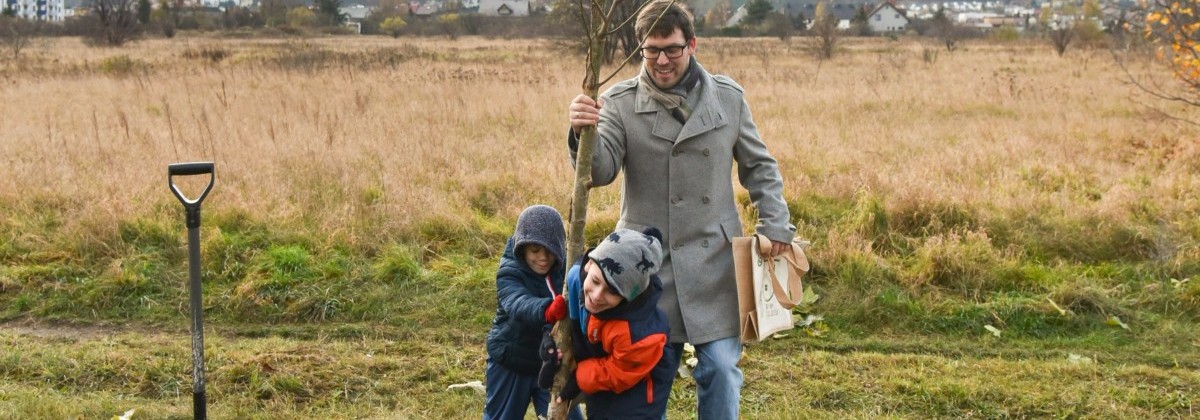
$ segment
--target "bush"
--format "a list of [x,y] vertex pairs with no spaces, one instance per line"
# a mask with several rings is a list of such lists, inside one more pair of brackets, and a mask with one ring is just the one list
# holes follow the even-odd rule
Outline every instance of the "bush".
[[1053,291],[1049,297],[1053,302],[1061,308],[1075,314],[1082,315],[1122,316],[1127,314],[1110,295],[1110,291],[1101,288],[1096,285],[1094,280],[1086,279],[1080,279],[1075,281],[1063,283]]
[[[1003,278],[996,273],[1011,265],[1010,258],[994,248],[987,233],[968,231],[960,233],[956,232],[932,237],[922,243],[916,251],[913,263],[905,280],[911,287],[924,287],[931,286],[956,291],[965,296],[979,299],[984,293],[1013,290],[1020,291],[1022,285],[999,281]],[[1004,276],[1009,280],[1021,278]]]
[[87,39],[91,44],[100,44],[112,46],[119,46],[136,38],[140,33],[141,27],[134,12],[132,0],[94,0],[88,17],[91,27]]
[[106,58],[100,62],[99,67],[101,72],[114,76],[127,76],[132,74],[136,71],[144,71],[148,66],[143,62],[137,59],[133,59],[126,55],[119,55]]
[[214,64],[222,61],[231,55],[229,51],[223,48],[216,46],[206,46],[198,49],[189,48],[182,53],[183,58],[206,60]]
[[1079,22],[1074,25],[1074,29],[1080,46],[1089,47],[1103,47],[1105,42],[1105,32],[1099,26],[1098,22],[1089,20]]
[[398,16],[394,16],[386,19],[380,24],[380,30],[385,33],[390,35],[395,38],[400,36],[402,30],[407,26],[407,22],[402,18]]
[[729,26],[722,28],[718,31],[718,35],[724,37],[743,37],[743,29],[739,26]]
[[1005,25],[992,32],[992,39],[998,42],[1012,42],[1017,41],[1020,37],[1020,32],[1013,26]]
[[766,17],[759,29],[761,35],[765,36],[776,37],[782,41],[786,41],[790,40],[794,32],[793,23],[786,15],[776,13],[772,13]]
[[436,17],[441,30],[446,36],[452,40],[456,40],[463,30],[461,18],[459,14],[455,13],[448,13]]
[[420,251],[414,251],[411,247],[400,245],[394,245],[383,252],[372,266],[372,278],[378,281],[389,284],[401,284],[422,279],[424,269],[421,267]]
[[316,14],[304,7],[297,7],[288,11],[286,19],[288,26],[295,28],[310,28],[315,26],[317,22]]

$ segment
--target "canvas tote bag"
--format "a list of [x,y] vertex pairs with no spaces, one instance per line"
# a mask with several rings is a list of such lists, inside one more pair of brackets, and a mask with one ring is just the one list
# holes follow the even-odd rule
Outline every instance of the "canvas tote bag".
[[802,300],[803,289],[801,278],[811,268],[800,244],[792,243],[788,251],[773,258],[766,258],[761,255],[771,249],[771,241],[763,235],[734,238],[733,249],[739,304],[739,320],[742,342],[747,343],[759,342],[775,333],[791,329],[794,325],[792,320],[791,309]]

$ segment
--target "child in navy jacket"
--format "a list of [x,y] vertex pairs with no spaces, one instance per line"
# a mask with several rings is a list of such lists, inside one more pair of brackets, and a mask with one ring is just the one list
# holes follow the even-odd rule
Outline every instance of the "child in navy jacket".
[[[530,403],[538,415],[545,416],[549,400],[549,393],[537,386],[537,375],[540,364],[537,347],[544,330],[567,315],[566,303],[559,293],[563,285],[565,233],[561,216],[553,207],[536,205],[524,210],[519,217],[514,233],[507,243],[496,275],[497,309],[487,338],[486,397],[483,419],[523,419]],[[581,419],[580,413],[576,409],[570,418]]]

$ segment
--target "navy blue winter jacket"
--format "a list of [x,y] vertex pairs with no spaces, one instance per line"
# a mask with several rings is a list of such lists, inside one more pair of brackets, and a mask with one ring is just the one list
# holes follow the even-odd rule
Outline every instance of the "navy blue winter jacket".
[[[600,313],[590,314],[583,308],[582,295],[581,264],[575,264],[568,275],[571,289],[569,307],[576,318],[586,318],[588,322],[571,322],[575,355],[579,364],[575,373],[580,388],[585,394],[588,419],[638,419],[657,420],[663,418],[680,357],[668,343],[669,329],[665,313],[657,307],[663,287],[658,275],[652,275],[649,287],[639,296]],[[651,353],[645,348],[653,343],[661,352],[661,356],[654,359],[642,359]],[[654,364],[646,375],[634,377],[632,371],[646,368],[645,364]],[[588,333],[584,333],[580,328],[587,328]],[[613,387],[625,388],[613,391]],[[588,259],[587,254],[580,262]]]
[[556,294],[562,292],[564,269],[562,257],[558,256],[554,266],[549,270],[550,285],[547,284],[547,276],[539,275],[529,268],[524,259],[516,255],[515,235],[507,241],[496,277],[497,308],[487,339],[487,351],[490,359],[516,373],[523,375],[537,375],[541,362],[538,354],[543,328],[550,327],[545,321],[545,310],[552,300],[551,287]]

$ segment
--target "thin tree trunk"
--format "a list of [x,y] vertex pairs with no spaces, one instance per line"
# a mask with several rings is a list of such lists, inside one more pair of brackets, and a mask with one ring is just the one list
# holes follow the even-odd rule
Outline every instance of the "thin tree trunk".
[[[616,25],[617,30],[612,33],[621,38],[620,30],[628,29],[633,16],[637,15],[648,2],[643,1],[632,13],[614,21],[623,0],[612,0],[608,3],[599,3],[592,0],[590,22],[584,22],[589,38],[585,78],[582,85],[583,92],[594,100],[598,100],[599,88],[618,73],[635,56],[629,51],[637,51],[646,39],[636,40],[635,48],[629,48],[629,40],[625,40],[626,60],[611,74],[601,80],[601,70],[609,52],[605,45],[611,30]],[[592,158],[595,146],[596,126],[589,126],[582,129],[577,147],[575,163],[575,182],[569,217],[567,252],[567,266],[574,264],[584,253],[585,231],[589,191],[592,186]],[[583,396],[578,396],[572,401],[560,404],[555,401],[570,374],[574,374],[576,366],[570,317],[557,322],[555,329],[555,340],[562,354],[562,361],[552,386],[547,418],[554,420],[565,420],[570,410]],[[564,283],[563,295],[572,293]],[[650,27],[657,25],[660,14]],[[667,7],[675,4],[676,0],[671,0]],[[602,4],[608,9],[602,10]]]
[[[574,185],[571,208],[568,217],[569,221],[567,242],[567,266],[574,264],[584,253],[585,231],[589,192],[592,185],[592,157],[595,145],[596,126],[587,126],[581,131],[576,155]],[[547,414],[551,420],[562,420],[566,419],[570,409],[578,400],[558,404],[555,399],[567,381],[567,375],[574,374],[576,364],[573,348],[571,329],[567,324],[573,321],[569,318],[565,318],[556,324],[555,340],[562,353],[562,363],[555,377],[554,384],[551,390],[550,402]],[[602,10],[592,7],[592,22],[598,23],[597,30],[591,35],[585,79],[582,86],[584,93],[597,101],[600,84],[600,71],[604,60],[605,42],[610,25]],[[564,283],[564,295],[571,292]]]

